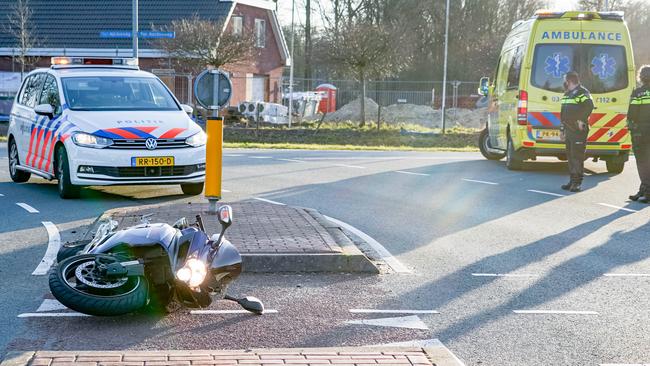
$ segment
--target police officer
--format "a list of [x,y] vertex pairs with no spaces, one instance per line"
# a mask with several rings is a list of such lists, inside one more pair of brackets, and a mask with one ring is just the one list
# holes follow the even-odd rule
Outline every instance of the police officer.
[[629,197],[631,200],[638,201],[645,203],[650,203],[650,65],[645,65],[640,68],[638,76],[640,82],[642,86],[636,89],[632,94],[628,111],[628,125],[632,134],[633,146],[635,156],[639,175],[641,180],[641,185],[638,193]]
[[594,108],[594,105],[589,91],[580,84],[579,76],[576,72],[572,71],[565,75],[565,82],[564,84],[566,92],[562,99],[561,113],[562,131],[565,141],[570,174],[570,182],[560,188],[573,192],[580,192],[583,178],[584,162],[585,158],[586,142],[589,130],[588,120]]

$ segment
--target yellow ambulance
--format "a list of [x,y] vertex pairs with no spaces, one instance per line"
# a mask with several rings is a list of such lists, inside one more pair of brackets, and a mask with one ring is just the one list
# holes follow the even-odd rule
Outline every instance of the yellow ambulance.
[[631,148],[631,138],[627,128],[626,115],[630,96],[635,86],[633,53],[628,29],[621,12],[554,12],[540,11],[531,19],[515,23],[503,46],[494,78],[481,78],[479,93],[489,98],[489,115],[486,128],[480,133],[479,146],[482,153],[489,160],[499,160],[505,157],[507,169],[516,170],[521,169],[524,160],[535,160],[537,156],[554,156],[566,161],[566,150],[560,134],[560,112],[563,93],[563,76],[570,71],[577,71],[583,84],[591,93],[596,108],[589,119],[590,129],[587,145],[587,156],[606,162],[607,170],[612,173],[622,173]]

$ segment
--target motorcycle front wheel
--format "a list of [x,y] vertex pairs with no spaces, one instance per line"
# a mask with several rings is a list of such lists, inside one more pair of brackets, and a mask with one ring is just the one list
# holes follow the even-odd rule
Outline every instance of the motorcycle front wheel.
[[[148,286],[146,278],[140,276],[117,278],[108,278],[101,275],[98,266],[98,254],[83,254],[73,256],[63,260],[52,271],[49,278],[49,287],[55,298],[64,305],[73,310],[90,315],[101,316],[113,316],[127,314],[143,308],[148,303]],[[100,256],[99,262],[103,261]]]

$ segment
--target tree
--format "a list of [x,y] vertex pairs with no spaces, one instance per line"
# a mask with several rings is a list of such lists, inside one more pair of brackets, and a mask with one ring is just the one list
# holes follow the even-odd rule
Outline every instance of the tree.
[[[579,0],[579,8],[583,10],[592,11],[609,11],[620,8],[622,4],[622,0]],[[606,8],[605,4],[606,1],[608,3]]]
[[21,79],[22,81],[27,66],[32,66],[38,62],[39,57],[29,56],[29,51],[34,48],[38,47],[40,43],[34,32],[31,21],[33,13],[29,5],[28,0],[16,0],[16,3],[12,5],[9,14],[7,14],[8,22],[6,26],[8,33],[16,40],[16,48],[18,52],[17,58],[21,68]]
[[325,45],[319,48],[324,52],[323,58],[332,65],[336,65],[339,70],[352,76],[361,83],[361,116],[360,127],[365,126],[365,112],[366,82],[369,77],[383,78],[397,75],[411,63],[412,53],[401,42],[403,33],[391,26],[377,25],[363,21],[355,23],[351,23],[347,30],[338,34],[333,31],[327,32],[325,39]]
[[227,30],[223,21],[217,22],[202,19],[195,15],[193,17],[175,20],[162,30],[175,32],[175,38],[165,38],[157,41],[160,48],[165,51],[174,64],[174,68],[187,72],[196,73],[207,67],[220,68],[225,65],[231,65],[251,60],[255,51],[254,43],[255,39],[254,32],[248,27],[244,27],[240,32],[236,33],[232,30]]

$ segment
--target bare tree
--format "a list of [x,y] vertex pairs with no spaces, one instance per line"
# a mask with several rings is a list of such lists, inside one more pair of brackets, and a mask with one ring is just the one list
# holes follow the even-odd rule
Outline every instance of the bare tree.
[[21,67],[21,79],[22,81],[27,66],[32,66],[38,62],[39,57],[29,56],[30,50],[37,47],[40,43],[38,39],[35,35],[32,23],[32,17],[33,13],[29,5],[29,0],[16,0],[16,3],[11,6],[9,14],[7,14],[8,21],[6,25],[7,31],[14,39],[16,43],[17,56],[16,57]]
[[606,9],[605,5],[606,1],[604,0],[579,0],[579,7],[584,10],[595,11],[608,11],[617,9],[622,6],[622,1],[618,0],[608,0],[607,2],[608,4]]
[[255,37],[253,30],[249,27],[244,26],[242,30],[226,29],[224,22],[215,22],[199,18],[197,14],[189,18],[173,20],[171,24],[162,30],[175,32],[175,38],[161,39],[157,41],[158,46],[167,53],[168,57],[172,60],[174,68],[186,72],[196,73],[207,67],[220,68],[226,65],[232,65],[248,61],[254,56],[256,48],[254,47]]
[[361,116],[360,127],[365,126],[365,109],[366,83],[369,77],[383,78],[399,74],[406,67],[411,63],[412,53],[405,49],[405,45],[400,42],[402,33],[392,27],[381,25],[375,25],[365,22],[351,23],[347,30],[337,35],[334,31],[328,32],[325,38],[325,45],[320,49],[325,50],[323,56],[330,64],[335,65],[342,71],[349,74],[361,83]]

